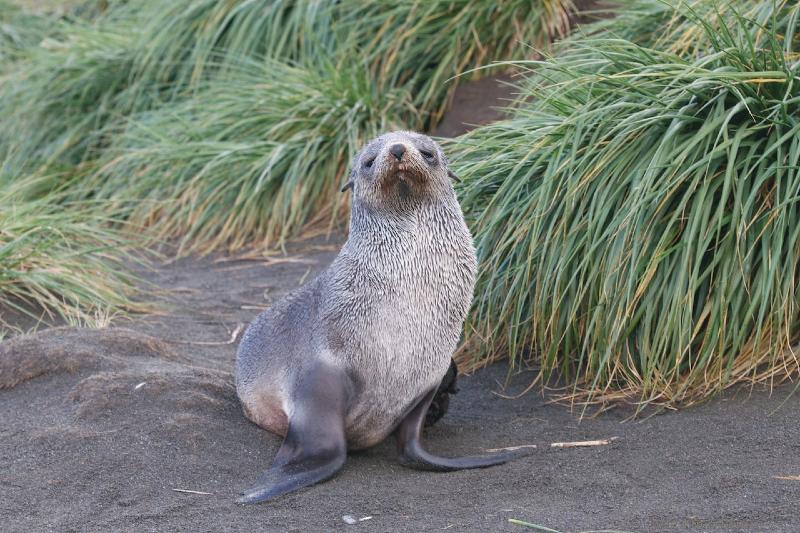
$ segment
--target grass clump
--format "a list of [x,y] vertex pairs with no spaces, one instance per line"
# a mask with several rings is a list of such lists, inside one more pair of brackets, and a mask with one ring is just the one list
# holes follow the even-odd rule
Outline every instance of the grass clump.
[[67,170],[87,160],[102,144],[101,131],[114,119],[143,104],[144,95],[127,92],[135,42],[131,36],[132,29],[119,26],[102,30],[88,23],[76,21],[64,24],[61,36],[47,39],[24,61],[17,62],[8,77],[14,81],[0,88],[0,112],[4,117],[4,127],[0,132],[0,159],[5,179],[16,179],[41,170],[54,171]]
[[602,38],[572,41],[557,58],[520,64],[533,70],[523,87],[522,102],[509,120],[477,129],[457,141],[457,172],[466,180],[461,203],[472,218],[481,264],[475,307],[469,325],[473,342],[480,343],[483,362],[507,354],[515,361],[534,354],[540,362],[542,380],[555,373],[571,379],[596,402],[626,396],[646,404],[674,404],[696,400],[732,383],[798,376],[800,369],[797,358],[800,212],[800,65],[795,34],[800,6],[776,9],[767,26],[743,18],[719,31],[710,24],[693,18],[712,50],[694,59],[643,47],[625,40]]
[[362,143],[384,131],[401,126],[400,116],[414,113],[408,93],[400,89],[383,89],[373,83],[362,66],[321,65],[314,69],[289,66],[278,62],[246,62],[223,80],[211,81],[186,102],[137,116],[107,150],[96,174],[72,189],[88,197],[105,200],[136,223],[152,226],[162,238],[180,238],[185,249],[237,248],[259,240],[275,245],[313,220],[329,220],[345,205],[346,197],[338,195],[349,160]]
[[[741,36],[752,41],[755,46],[760,47],[763,39],[769,39],[769,33],[756,29],[768,26],[776,13],[785,13],[793,4],[792,0],[623,0],[610,9],[614,17],[585,27],[585,32],[578,32],[572,39],[580,39],[587,34],[596,37],[625,39],[639,45],[678,55],[695,57],[713,51],[712,41],[715,35],[743,30],[746,35]],[[750,21],[742,27],[738,21]],[[703,20],[704,25],[696,23]]]
[[[3,173],[12,177],[33,172],[73,171],[74,167],[96,158],[130,115],[184,99],[194,88],[202,86],[225,63],[224,59],[240,57],[276,49],[281,36],[286,37],[293,28],[283,26],[287,12],[300,11],[295,2],[211,2],[152,0],[144,3],[113,2],[98,8],[89,1],[82,10],[95,9],[85,18],[70,17],[53,24],[49,35],[8,72],[8,81],[0,90],[0,110],[8,127],[0,135],[0,159],[3,163]],[[271,40],[264,36],[270,27],[282,33]],[[223,54],[229,46],[230,54]]]
[[569,13],[573,11],[571,0],[504,0],[498,4],[480,0],[430,1],[416,0],[391,4],[376,0],[334,3],[317,0],[281,0],[273,2],[221,2],[214,0],[154,0],[144,3],[113,2],[86,21],[74,18],[61,23],[28,60],[18,65],[0,95],[0,110],[15,135],[0,136],[0,153],[6,172],[74,165],[95,156],[97,149],[102,146],[105,125],[134,113],[189,98],[215,77],[226,78],[229,67],[235,71],[243,61],[280,61],[313,66],[323,60],[344,68],[356,57],[369,68],[373,78],[380,87],[402,87],[412,93],[417,110],[404,117],[409,126],[420,127],[438,119],[455,84],[447,81],[486,62],[523,56],[531,51],[524,42],[543,45],[566,32]]
[[[0,186],[0,307],[37,318],[58,317],[70,323],[96,323],[99,317],[106,317],[120,310],[136,307],[131,303],[130,278],[123,273],[122,264],[126,257],[125,249],[129,242],[118,232],[108,228],[108,221],[95,205],[65,205],[53,197],[29,200],[25,185]],[[0,314],[0,331],[11,327]]]
[[[280,0],[272,2],[221,2],[214,0],[157,0],[148,4],[152,16],[144,17],[143,42],[148,43],[137,56],[134,76],[138,83],[164,85],[177,94],[204,82],[230,65],[237,68],[241,61],[254,59],[279,60],[302,64],[315,64],[322,58],[336,65],[347,65],[355,56],[368,65],[376,83],[383,87],[405,87],[413,94],[419,117],[437,120],[449,95],[456,85],[448,80],[490,62],[531,55],[531,44],[544,48],[552,39],[566,35],[569,15],[576,11],[571,0],[503,0],[497,3],[478,0],[413,0],[391,3],[380,0],[329,2],[318,0]],[[122,6],[116,11],[123,12],[128,7]]]
[[[121,96],[129,84],[140,20],[130,16],[118,20],[104,16],[108,3],[104,0],[85,0],[73,2],[55,2],[47,3],[19,2],[22,7],[6,1],[0,4],[0,57],[4,53],[3,32],[9,32],[22,42],[12,61],[5,61],[0,69],[3,75],[0,85],[0,114],[3,118],[3,126],[0,130],[0,179],[13,179],[68,170],[93,156],[92,150],[102,145],[99,133],[112,118],[123,116],[129,111],[152,104],[151,92],[136,92]],[[4,25],[2,19],[11,19]]]
[[268,2],[247,2],[208,0],[156,0],[149,3],[152,16],[144,17],[146,24],[142,33],[148,44],[136,57],[136,77],[140,83],[166,85],[174,95],[187,88],[201,87],[212,77],[230,67],[236,69],[244,61],[257,59],[262,61],[281,60],[292,62],[309,62],[324,57],[329,58],[336,52],[336,39],[333,33],[335,3],[318,0],[276,0]]
[[53,21],[48,17],[26,11],[8,0],[0,0],[0,73],[6,70],[9,64],[24,56],[27,50],[37,45],[53,26]]
[[[311,222],[329,222],[345,205],[346,197],[336,194],[351,155],[365,140],[391,128],[420,127],[436,120],[454,84],[449,79],[489,61],[527,52],[521,42],[541,43],[565,32],[570,0],[504,1],[497,5],[473,0],[386,3],[303,0],[264,2],[191,0],[78,0],[50,9],[29,1],[22,10],[2,0],[0,18],[23,22],[2,26],[3,82],[0,86],[0,188],[3,199],[3,303],[36,302],[65,317],[68,308],[87,313],[103,298],[112,306],[122,305],[121,291],[102,292],[119,281],[102,267],[113,264],[118,233],[107,229],[109,222],[124,220],[154,228],[156,237],[181,239],[182,251],[237,247],[263,242],[276,245]],[[25,195],[7,192],[25,184]]]
[[[364,2],[344,2],[339,17],[339,23],[350,29],[349,34],[354,36],[346,53],[362,55],[370,62],[375,79],[387,86],[405,86],[412,92],[415,104],[422,114],[422,126],[431,127],[439,120],[457,84],[449,80],[495,61],[526,58],[536,54],[532,46],[544,48],[553,40],[565,36],[569,27],[569,17],[576,11],[572,0],[503,0],[496,2],[477,0],[413,0],[389,3],[378,0]],[[482,69],[471,73],[473,77],[485,75],[491,70]]]

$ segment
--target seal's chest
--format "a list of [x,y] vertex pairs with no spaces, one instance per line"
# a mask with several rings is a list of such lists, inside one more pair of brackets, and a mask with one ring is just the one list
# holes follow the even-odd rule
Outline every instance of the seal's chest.
[[385,374],[387,380],[407,383],[413,395],[419,394],[434,382],[438,381],[447,369],[452,354],[458,341],[461,325],[458,314],[451,308],[452,304],[435,291],[416,285],[402,288],[400,295],[387,297],[375,311],[375,315],[368,336],[382,357],[373,361],[375,373]]

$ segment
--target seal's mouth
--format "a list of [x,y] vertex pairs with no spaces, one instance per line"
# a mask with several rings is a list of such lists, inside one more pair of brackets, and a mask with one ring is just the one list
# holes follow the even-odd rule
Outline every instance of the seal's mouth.
[[421,153],[416,147],[403,143],[398,142],[384,148],[383,152],[378,156],[379,162],[378,172],[380,186],[386,194],[399,194],[402,199],[424,192],[431,178],[429,169]]
[[410,165],[404,162],[398,162],[395,166],[395,173],[397,178],[402,181],[412,180],[417,181],[421,181],[421,177],[417,171]]
[[387,159],[388,166],[383,179],[385,186],[391,186],[397,183],[402,183],[412,186],[422,186],[427,180],[427,175],[419,169],[417,164],[405,157],[399,160],[390,155]]

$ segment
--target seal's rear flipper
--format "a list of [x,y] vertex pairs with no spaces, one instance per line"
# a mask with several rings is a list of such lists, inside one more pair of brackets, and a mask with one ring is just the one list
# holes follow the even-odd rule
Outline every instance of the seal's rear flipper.
[[444,377],[440,383],[429,407],[425,415],[424,424],[425,428],[431,427],[445,415],[449,406],[449,396],[458,392],[456,384],[458,369],[455,361],[451,359],[450,366]]
[[487,467],[504,463],[529,454],[529,450],[521,449],[500,452],[487,455],[452,458],[439,457],[431,454],[423,449],[421,442],[421,430],[426,413],[437,391],[434,389],[426,395],[402,421],[395,432],[396,440],[401,463],[409,467],[427,470],[446,471]]
[[320,365],[307,374],[292,395],[293,411],[290,417],[288,432],[270,468],[260,476],[256,483],[238,499],[237,503],[257,503],[273,499],[279,496],[328,479],[341,469],[346,459],[346,441],[344,427],[344,415],[347,398],[348,382],[343,372]]

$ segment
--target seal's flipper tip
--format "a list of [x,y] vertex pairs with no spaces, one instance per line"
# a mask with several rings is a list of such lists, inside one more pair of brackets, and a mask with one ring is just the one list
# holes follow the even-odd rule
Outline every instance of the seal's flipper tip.
[[256,482],[237,502],[243,504],[260,503],[328,479],[341,469],[345,462],[347,449],[344,428],[344,406],[348,387],[347,376],[339,370],[320,366],[309,370],[293,392],[293,400],[298,405],[289,421],[288,431],[270,469],[263,473]]
[[432,402],[438,391],[433,389],[423,397],[406,417],[401,422],[395,432],[400,461],[404,465],[419,469],[439,471],[451,471],[465,469],[483,468],[501,464],[526,456],[532,451],[528,448],[509,449],[485,455],[451,458],[439,457],[431,454],[424,450],[421,441],[421,431],[427,413]]
[[240,497],[236,499],[236,504],[250,504],[259,503],[266,500],[257,499],[257,495],[253,492],[244,492]]
[[422,449],[421,444],[418,440],[417,442],[408,444],[401,452],[400,461],[403,465],[422,470],[441,471],[440,472],[491,467],[530,455],[530,450],[518,450],[497,452],[485,455],[467,456],[451,458],[435,456]]
[[254,486],[247,490],[236,501],[241,504],[261,503],[277,497],[315,484],[331,477],[342,468],[346,459],[345,447],[338,449],[302,454],[295,459],[279,467],[274,466],[262,475]]

